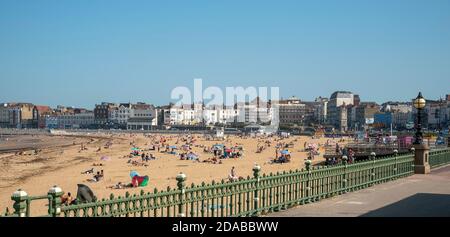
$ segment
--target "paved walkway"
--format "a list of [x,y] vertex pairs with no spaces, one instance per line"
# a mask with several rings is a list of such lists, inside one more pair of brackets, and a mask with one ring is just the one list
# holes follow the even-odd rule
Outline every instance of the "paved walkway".
[[356,216],[372,217],[450,217],[450,165],[433,170],[429,175],[416,175],[373,186],[369,188],[322,200],[316,203],[299,206],[282,212],[272,213],[267,216],[273,217],[318,217],[322,216],[341,217],[358,217]]

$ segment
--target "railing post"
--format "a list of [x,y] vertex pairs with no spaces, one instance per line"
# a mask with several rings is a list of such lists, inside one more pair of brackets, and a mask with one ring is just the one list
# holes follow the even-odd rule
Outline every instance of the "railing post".
[[49,208],[48,212],[50,216],[56,217],[60,215],[61,211],[61,197],[64,193],[61,188],[55,185],[48,191],[48,196],[49,194],[52,198],[53,199],[49,200]]
[[344,155],[343,157],[342,155],[342,159],[344,166],[344,171],[342,183],[343,189],[343,193],[346,193],[347,192],[346,188],[347,190],[347,169],[348,161],[348,157]]
[[13,207],[14,209],[14,214],[18,216],[19,217],[26,217],[27,207],[26,201],[28,200],[28,194],[24,191],[20,189],[19,189],[13,193],[10,199],[14,201]]
[[306,203],[310,203],[311,199],[310,198],[310,192],[311,188],[310,186],[311,170],[311,160],[306,160],[305,163],[305,167],[308,173],[307,175],[306,188],[306,199],[307,197]]
[[261,168],[259,165],[255,165],[253,168],[253,175],[256,181],[255,185],[254,198],[254,212],[253,216],[259,216],[260,212],[259,211],[259,192],[260,176],[260,172]]
[[374,183],[375,175],[375,164],[376,154],[375,152],[371,152],[370,157],[370,158],[372,162],[371,177],[371,185],[375,184]]
[[394,175],[397,176],[398,170],[398,161],[397,163],[398,150],[396,149],[394,149],[394,159],[395,163],[394,168]]
[[185,217],[185,213],[183,212],[184,206],[184,201],[185,187],[186,175],[182,173],[179,173],[176,178],[177,182],[177,186],[180,191],[179,198],[178,217]]
[[413,160],[411,168],[412,171],[410,172],[414,173],[414,167],[415,165],[414,164],[415,160],[414,162],[415,156],[414,158],[415,154],[415,149],[416,148],[412,147],[411,146],[410,151],[413,157]]

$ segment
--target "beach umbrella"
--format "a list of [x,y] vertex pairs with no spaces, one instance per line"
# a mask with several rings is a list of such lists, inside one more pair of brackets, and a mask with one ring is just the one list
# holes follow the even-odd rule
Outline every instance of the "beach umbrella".
[[232,149],[226,149],[225,152],[231,153],[232,151]]
[[222,144],[217,144],[213,146],[215,147],[213,148],[217,149],[221,149],[225,146]]
[[170,149],[177,149],[177,146],[169,146]]
[[101,160],[104,161],[109,161],[112,159],[108,158],[110,157],[105,156],[101,157]]
[[139,174],[135,171],[131,171],[130,173],[130,177],[133,178],[135,176],[139,176]]
[[134,147],[130,149],[134,151],[139,151],[141,149]]

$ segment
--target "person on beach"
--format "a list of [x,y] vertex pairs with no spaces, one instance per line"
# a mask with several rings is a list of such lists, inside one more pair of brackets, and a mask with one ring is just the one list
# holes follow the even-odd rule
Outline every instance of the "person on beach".
[[348,150],[348,156],[349,160],[348,161],[350,164],[354,162],[354,155],[355,155],[354,151],[350,148]]
[[82,174],[93,174],[94,172],[94,168],[92,168],[83,172],[80,173]]
[[132,188],[133,186],[134,185],[130,183],[128,184],[123,184],[122,182],[118,182],[117,184],[110,186],[106,187],[108,188],[115,189],[119,189]]
[[97,172],[97,173],[98,174],[94,175],[93,180],[94,182],[98,182],[102,180],[103,178],[103,169],[101,174],[101,172]]
[[236,174],[235,167],[233,166],[231,170],[229,175],[229,179],[231,182],[239,180],[239,178]]
[[61,203],[64,205],[71,205],[74,200],[73,197],[72,197],[70,192],[67,192],[69,193],[63,195],[61,198]]

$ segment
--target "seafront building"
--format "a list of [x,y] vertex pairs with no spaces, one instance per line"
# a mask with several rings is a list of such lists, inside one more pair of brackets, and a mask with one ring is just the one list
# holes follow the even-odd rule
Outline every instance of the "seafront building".
[[[143,102],[131,103],[114,103],[104,102],[95,105],[93,112],[87,109],[68,107],[59,105],[53,109],[45,105],[34,105],[30,103],[0,103],[0,127],[15,128],[55,128],[59,129],[84,128],[114,128],[134,130],[146,130],[174,126],[200,126],[222,125],[239,127],[257,124],[261,125],[278,124],[287,127],[299,125],[303,128],[307,126],[333,128],[339,131],[358,131],[370,129],[387,129],[391,128],[397,130],[412,129],[416,111],[413,107],[411,102],[394,102],[390,101],[379,105],[374,102],[361,102],[359,95],[346,91],[336,91],[329,98],[319,97],[312,101],[303,101],[294,96],[284,99],[273,101],[264,101],[258,97],[248,102],[238,102],[232,105],[206,105],[202,103],[197,103],[177,105],[171,104],[157,107]],[[438,100],[427,100],[422,123],[425,129],[436,130],[447,130],[450,124],[450,94]]]
[[413,123],[412,111],[413,109],[412,103],[408,102],[394,102],[390,101],[382,104],[381,107],[381,111],[374,115],[374,123],[375,127],[380,128],[390,128],[398,130],[408,129],[412,129],[412,126],[407,126]]
[[101,104],[97,104],[95,105],[94,114],[94,120],[95,124],[99,127],[104,127],[111,124],[111,118],[114,112],[117,108],[118,104],[107,102],[102,102]]
[[[440,99],[436,100],[426,99],[426,105],[424,109],[424,114],[426,114],[423,119],[422,123],[425,128],[432,130],[438,130],[447,129],[450,125],[449,121],[450,115],[450,96],[446,95],[445,99]],[[417,110],[414,107],[412,112],[415,119]]]
[[34,105],[30,103],[11,103],[8,107],[8,120],[9,124],[8,126],[12,128],[32,128],[33,126],[33,111]]
[[51,116],[54,112],[49,106],[37,105],[33,107],[33,127],[36,128],[43,129],[41,128],[46,128],[46,118]]
[[305,117],[306,111],[306,105],[303,103],[301,103],[300,99],[294,96],[293,96],[289,98],[284,100],[283,99],[278,101],[272,101],[273,104],[278,106],[279,112],[279,121],[281,125],[292,124],[302,124]]
[[352,108],[347,106],[351,105],[359,105],[359,96],[355,95],[351,92],[347,91],[335,91],[330,97],[330,99],[327,104],[327,123],[331,125],[335,128],[341,131],[346,131],[348,128],[348,114],[349,116],[348,110]]
[[329,99],[324,97],[323,97],[320,96],[315,99],[316,104],[317,103],[315,107],[315,117],[317,118],[318,124],[325,124],[327,119],[327,107]]
[[0,105],[0,128],[4,128],[9,127],[9,113],[10,103],[3,103],[1,104]]
[[381,106],[374,102],[360,102],[358,106],[353,106],[355,115],[354,116],[354,120],[349,124],[349,128],[354,128],[354,130],[358,130],[367,129],[370,125],[374,124],[374,115],[380,111]]
[[91,111],[84,111],[80,113],[68,113],[60,115],[57,116],[57,120],[58,128],[64,129],[68,129],[89,128],[94,124],[95,124],[95,117],[93,112]]
[[212,105],[206,106],[200,103],[195,104],[173,105],[163,111],[164,117],[164,125],[206,125],[225,124],[232,123],[238,120],[239,112],[234,106],[216,105]]

